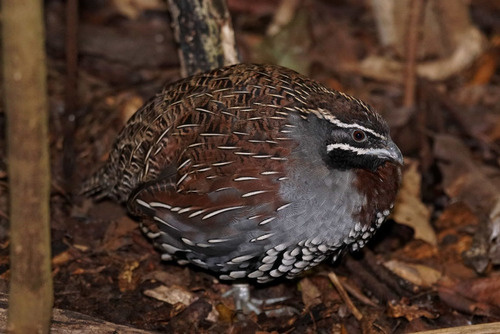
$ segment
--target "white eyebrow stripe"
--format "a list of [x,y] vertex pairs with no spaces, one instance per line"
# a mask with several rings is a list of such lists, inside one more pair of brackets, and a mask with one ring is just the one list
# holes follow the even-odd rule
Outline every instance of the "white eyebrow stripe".
[[337,126],[343,128],[356,128],[362,130],[371,134],[374,136],[387,141],[387,137],[376,132],[371,129],[367,128],[356,123],[351,124],[342,122],[343,121],[338,120],[335,116],[328,114],[326,110],[322,109],[319,110],[311,109],[306,110],[314,114],[319,117],[324,119]]
[[370,155],[377,155],[380,153],[386,153],[388,149],[370,149],[353,147],[353,146],[343,143],[338,143],[334,144],[331,144],[327,145],[327,153],[328,153],[335,149],[340,149],[346,151],[352,151],[359,155],[369,154]]
[[325,117],[329,122],[338,126],[338,127],[345,128],[356,128],[362,130],[371,134],[374,136],[384,140],[388,139],[384,136],[370,129],[360,125],[356,123],[351,124],[345,123],[342,122],[333,116],[326,116],[325,114]]

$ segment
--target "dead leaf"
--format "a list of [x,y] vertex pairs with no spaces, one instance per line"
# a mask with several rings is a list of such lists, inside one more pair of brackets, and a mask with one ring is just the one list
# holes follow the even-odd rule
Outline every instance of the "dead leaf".
[[321,303],[321,293],[316,285],[315,285],[307,278],[305,278],[300,281],[300,288],[302,295],[302,300],[304,304],[306,309],[309,309]]
[[106,251],[114,251],[131,244],[132,240],[126,236],[137,228],[137,223],[127,216],[123,216],[117,221],[112,221],[108,226],[101,248]]
[[71,275],[82,275],[87,274],[92,275],[96,275],[103,271],[105,268],[106,270],[106,266],[98,266],[100,267],[92,268],[78,268],[74,269],[71,273]]
[[500,195],[499,191],[491,181],[492,175],[486,175],[481,163],[473,158],[472,154],[462,141],[455,137],[448,135],[440,135],[435,137],[434,153],[439,162],[439,167],[443,176],[443,184],[446,194],[455,201],[462,200],[476,212],[479,210],[483,216],[487,216]]
[[180,303],[187,306],[194,302],[197,298],[193,293],[187,290],[180,286],[174,285],[168,287],[164,285],[161,285],[153,289],[145,290],[144,293],[145,295],[158,300],[174,305]]
[[86,245],[76,244],[77,243],[73,244],[73,247],[78,250],[82,252],[86,252],[89,251],[90,247]]
[[384,263],[384,266],[400,277],[416,285],[423,287],[430,287],[434,285],[442,276],[441,272],[425,265],[405,263],[397,260],[392,260]]
[[466,312],[470,314],[488,316],[500,317],[500,279],[494,276],[486,278],[476,278],[468,280],[456,281],[448,277],[440,281],[438,288],[438,292],[441,299],[447,304],[453,308]]
[[484,85],[489,83],[498,68],[500,61],[500,36],[493,36],[492,40],[490,43],[490,49],[481,55],[477,61],[477,67],[473,76],[471,80],[467,85]]
[[428,209],[421,200],[420,188],[421,184],[421,176],[418,170],[418,162],[410,159],[405,159],[406,168],[403,174],[402,186],[401,187],[396,202],[394,211],[392,215],[393,219],[402,224],[412,227],[415,232],[415,238],[423,240],[433,245],[437,245],[437,240],[435,232],[430,224],[430,213]]
[[433,319],[437,318],[438,316],[425,309],[423,309],[416,305],[411,305],[407,299],[404,298],[398,302],[392,301],[388,303],[388,313],[390,317],[396,318],[403,317],[410,321],[422,317]]
[[500,192],[496,184],[492,181],[493,175],[487,173],[482,163],[474,159],[469,149],[458,139],[449,135],[440,135],[435,137],[435,157],[440,160],[439,167],[443,176],[443,186],[448,196],[456,201],[464,201],[474,212],[483,224],[478,227],[472,248],[465,255],[467,262],[479,272],[485,272],[489,262],[500,263],[500,228]]
[[139,278],[134,273],[135,269],[139,268],[139,261],[131,261],[133,262],[126,263],[122,271],[119,275],[118,280],[118,285],[121,292],[132,291],[136,289],[139,282]]
[[500,278],[493,276],[486,278],[478,278],[471,281],[462,281],[458,286],[463,286],[463,290],[467,295],[475,298],[476,300],[488,303],[497,307],[500,308]]
[[414,239],[406,243],[403,249],[398,252],[404,258],[408,258],[416,261],[419,260],[432,259],[439,255],[439,251],[437,247],[430,244],[422,240],[418,239]]
[[235,313],[232,309],[228,307],[224,304],[222,303],[218,303],[215,308],[216,310],[219,314],[219,321],[227,323],[231,323],[233,320]]
[[435,227],[439,230],[455,229],[458,227],[462,228],[471,225],[476,226],[479,222],[478,218],[466,203],[461,201],[449,204],[438,218],[434,224]]
[[56,255],[52,258],[52,265],[55,267],[60,266],[66,263],[67,263],[75,258],[73,252],[69,249]]
[[142,281],[150,280],[159,282],[164,284],[168,286],[177,285],[189,285],[191,281],[190,270],[186,267],[176,267],[172,269],[167,271],[162,268],[158,270],[155,270],[147,274],[142,277]]
[[500,120],[496,122],[495,123],[495,124],[490,130],[488,133],[487,137],[490,142],[494,142],[500,139]]

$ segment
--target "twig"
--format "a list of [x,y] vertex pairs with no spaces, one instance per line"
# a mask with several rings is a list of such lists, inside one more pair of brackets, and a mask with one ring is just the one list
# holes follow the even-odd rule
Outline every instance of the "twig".
[[349,258],[345,261],[345,265],[351,273],[356,273],[356,280],[360,281],[363,286],[370,291],[371,291],[372,295],[380,301],[399,300],[398,292],[394,291],[394,287],[389,288],[384,280],[375,276],[373,270],[368,263],[364,263],[361,261],[357,261],[351,258]]
[[72,181],[74,162],[73,140],[75,129],[75,112],[78,105],[77,87],[78,57],[78,47],[77,43],[78,27],[78,0],[68,0],[66,6],[66,34],[65,38],[66,48],[66,78],[65,101],[65,109],[63,121],[64,130],[63,153],[63,169],[66,191],[71,190],[66,187],[71,187]]
[[409,14],[406,51],[405,78],[404,80],[405,84],[405,92],[403,106],[409,108],[413,108],[415,105],[416,75],[417,61],[417,51],[421,29],[420,28],[423,21],[424,13],[424,7],[427,0],[411,0]]
[[66,113],[75,111],[76,105],[77,68],[77,51],[78,15],[78,0],[68,0],[66,7],[66,33],[65,37],[66,63],[66,80],[65,101]]
[[495,334],[500,333],[500,322],[496,322],[492,323],[474,325],[455,327],[427,331],[417,332],[413,334]]
[[348,293],[363,303],[370,306],[375,307],[378,305],[370,299],[361,292],[358,288],[353,285],[347,280],[343,280],[342,283],[343,286]]
[[333,285],[335,286],[341,297],[343,299],[347,306],[358,321],[362,320],[363,316],[353,303],[338,278],[334,272],[329,272],[328,276]]

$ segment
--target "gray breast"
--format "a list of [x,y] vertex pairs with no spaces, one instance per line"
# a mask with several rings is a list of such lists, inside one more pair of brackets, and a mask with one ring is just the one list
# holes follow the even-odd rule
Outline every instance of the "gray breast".
[[[286,180],[281,181],[278,195],[285,204],[277,210],[276,218],[268,225],[272,225],[272,234],[266,239],[251,244],[252,248],[261,246],[263,255],[247,270],[247,276],[265,282],[277,277],[284,276],[290,278],[322,262],[328,256],[337,254],[343,246],[356,240],[361,229],[361,225],[354,218],[367,200],[361,193],[354,191],[355,172],[349,170],[343,171],[333,169],[327,166],[320,156],[319,151],[323,145],[321,133],[310,133],[311,128],[321,132],[313,127],[302,127],[303,122],[296,122],[297,126],[288,134],[299,143],[288,158]],[[229,280],[240,273],[235,269],[229,268],[228,273],[220,277]],[[245,245],[241,245],[240,251],[245,252]]]

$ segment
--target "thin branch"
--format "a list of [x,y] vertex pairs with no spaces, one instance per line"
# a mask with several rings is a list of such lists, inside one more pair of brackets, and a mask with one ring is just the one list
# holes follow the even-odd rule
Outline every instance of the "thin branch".
[[358,321],[362,320],[363,316],[359,310],[356,307],[352,301],[349,297],[342,284],[338,278],[335,273],[331,272],[327,275],[334,286],[335,286],[341,297],[343,299],[347,306]]
[[413,108],[415,105],[416,78],[417,60],[417,51],[421,33],[421,28],[424,16],[424,11],[426,0],[411,0],[410,5],[408,25],[408,36],[406,48],[406,60],[404,76],[405,88],[403,106],[409,108]]
[[65,98],[65,110],[63,118],[64,131],[63,154],[63,168],[65,183],[65,191],[70,190],[73,173],[74,165],[74,156],[73,141],[75,129],[75,113],[78,106],[77,81],[78,65],[78,0],[68,0],[66,4],[66,73]]

